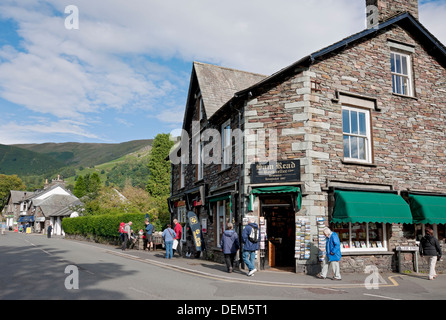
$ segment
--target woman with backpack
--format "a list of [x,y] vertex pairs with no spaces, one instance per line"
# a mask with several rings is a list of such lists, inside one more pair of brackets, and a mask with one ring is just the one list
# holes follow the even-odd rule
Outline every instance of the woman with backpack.
[[122,222],[120,225],[119,230],[121,238],[122,244],[122,248],[121,246],[122,251],[126,250],[127,248],[127,243],[131,234],[131,229],[132,221],[130,221],[126,224]]
[[233,229],[233,224],[228,222],[227,226],[227,230],[224,231],[221,241],[221,247],[225,258],[225,262],[230,274],[233,270],[233,265],[235,256],[240,246],[238,237],[237,233]]
[[434,233],[432,228],[426,227],[425,232],[426,230],[426,234],[420,241],[420,245],[419,249],[420,255],[425,257],[426,260],[429,265],[429,277],[428,275],[429,280],[434,280],[437,276],[435,268],[437,260],[441,259],[442,253],[441,248],[439,242],[433,235]]

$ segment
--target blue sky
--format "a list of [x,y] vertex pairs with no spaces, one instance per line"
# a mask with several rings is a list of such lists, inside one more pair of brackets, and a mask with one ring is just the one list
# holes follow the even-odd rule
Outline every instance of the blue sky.
[[[365,0],[308,0],[304,1],[228,0],[128,0],[1,0],[0,8],[0,144],[59,142],[94,142],[117,143],[132,140],[153,138],[159,133],[167,133],[181,127],[193,60],[269,75],[311,53],[365,28]],[[446,0],[434,1],[420,0],[420,20],[442,43],[446,43]],[[78,7],[79,29],[67,29],[64,22],[72,16],[64,10],[69,4]]]

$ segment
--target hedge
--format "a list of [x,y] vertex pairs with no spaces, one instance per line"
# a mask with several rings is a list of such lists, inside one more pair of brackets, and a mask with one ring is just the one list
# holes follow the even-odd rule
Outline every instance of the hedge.
[[86,236],[90,235],[107,238],[112,237],[119,237],[119,226],[121,222],[126,222],[133,221],[132,228],[136,234],[139,230],[144,229],[145,214],[141,214],[131,213],[132,214],[110,215],[84,216],[72,218],[64,218],[62,221],[62,228],[66,234],[75,235],[81,235]]

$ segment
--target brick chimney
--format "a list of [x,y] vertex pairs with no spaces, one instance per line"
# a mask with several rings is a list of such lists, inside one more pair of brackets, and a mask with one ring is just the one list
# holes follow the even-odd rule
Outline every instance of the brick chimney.
[[371,28],[382,22],[387,20],[391,17],[400,13],[407,12],[411,13],[418,20],[418,0],[366,0],[366,8],[367,24],[367,28]]

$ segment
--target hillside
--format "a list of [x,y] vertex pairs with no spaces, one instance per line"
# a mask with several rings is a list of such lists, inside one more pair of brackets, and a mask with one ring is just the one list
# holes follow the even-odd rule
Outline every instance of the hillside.
[[80,175],[84,176],[88,174],[97,173],[102,181],[105,185],[113,185],[122,189],[127,181],[131,181],[133,186],[137,186],[143,189],[149,173],[147,165],[149,156],[151,150],[151,146],[147,146],[133,153],[131,153],[117,159],[91,167],[85,167],[75,170],[75,175],[65,178],[66,184],[74,186],[76,177]]
[[14,145],[17,147],[49,156],[58,162],[62,162],[65,166],[84,167],[89,167],[105,163],[112,161],[139,150],[152,144],[152,140],[149,139],[145,140],[137,140],[116,144],[94,143],[55,143],[33,144],[26,144]]
[[31,151],[12,146],[4,145],[0,145],[0,174],[13,175],[11,174],[24,175],[41,175],[61,168],[65,166],[65,164],[49,155]]
[[28,190],[32,190],[42,187],[45,179],[52,179],[60,175],[70,184],[74,185],[75,176],[95,172],[99,172],[103,182],[117,183],[117,175],[119,179],[119,185],[125,179],[122,175],[129,175],[132,180],[137,180],[132,176],[137,176],[141,166],[136,169],[132,166],[132,172],[127,172],[120,168],[121,162],[125,162],[125,166],[128,166],[127,159],[136,159],[141,160],[150,152],[151,148],[152,140],[136,140],[117,144],[87,143],[55,143],[33,144],[9,145],[0,145],[0,174],[5,174],[10,175],[15,174],[19,176],[26,185]]

